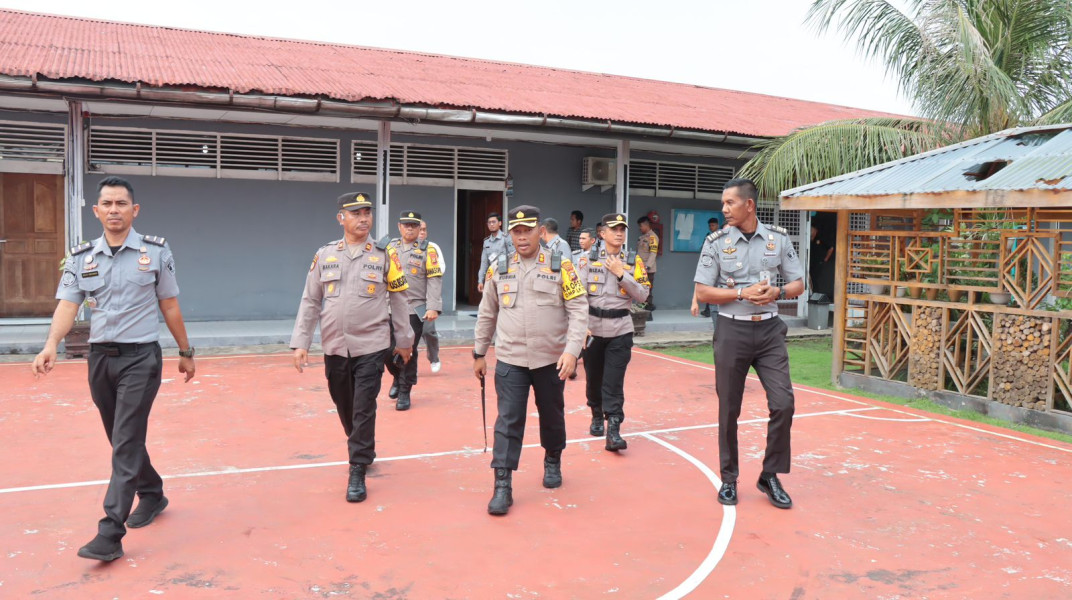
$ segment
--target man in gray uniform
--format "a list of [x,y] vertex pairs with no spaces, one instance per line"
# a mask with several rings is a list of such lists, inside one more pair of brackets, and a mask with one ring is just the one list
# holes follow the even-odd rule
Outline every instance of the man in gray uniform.
[[[320,325],[325,369],[330,394],[347,437],[350,469],[346,495],[347,502],[362,502],[367,496],[365,477],[367,468],[375,458],[376,398],[380,390],[385,359],[393,353],[403,362],[409,359],[414,339],[408,316],[411,309],[405,295],[408,284],[400,262],[386,235],[376,243],[368,239],[373,223],[371,198],[365,193],[348,193],[339,197],[336,219],[343,228],[344,237],[320,248],[314,256],[305,284],[290,343],[295,368],[301,373],[308,364],[308,352],[318,321]],[[391,332],[393,327],[395,345],[391,351]]]
[[554,489],[562,485],[561,453],[566,443],[563,390],[565,380],[576,367],[587,324],[587,300],[577,272],[569,259],[554,256],[540,247],[539,209],[531,206],[520,206],[510,211],[509,226],[516,253],[499,257],[486,274],[485,291],[479,309],[475,331],[474,372],[478,379],[483,379],[487,370],[485,358],[493,336],[497,335],[495,377],[498,412],[495,427],[492,467],[495,471],[494,494],[488,506],[488,514],[505,515],[512,504],[512,472],[518,468],[525,427],[529,389],[533,389],[540,420],[541,445],[545,450],[543,486]]
[[411,389],[417,384],[418,352],[416,345],[422,335],[424,322],[434,323],[442,309],[442,272],[438,253],[430,249],[427,241],[418,240],[421,221],[421,215],[414,211],[402,211],[399,220],[400,237],[392,240],[391,247],[397,255],[402,266],[408,285],[405,295],[409,305],[408,317],[414,336],[413,354],[403,366],[396,365],[392,359],[385,364],[394,379],[389,396],[397,398],[395,410],[404,411],[411,407]]
[[[737,431],[746,377],[753,366],[767,394],[769,413],[766,453],[758,486],[777,508],[791,508],[792,502],[777,477],[777,473],[789,473],[791,464],[790,433],[794,411],[794,399],[785,340],[787,327],[777,314],[777,299],[796,297],[804,291],[804,271],[785,228],[760,223],[756,215],[756,186],[749,179],[733,179],[726,183],[723,193],[723,212],[728,226],[706,237],[694,278],[696,301],[719,305],[718,316],[720,323],[715,332],[716,388],[719,400],[719,442],[722,485],[718,497],[720,504],[737,504],[738,450]],[[773,284],[773,273],[779,273],[787,283],[780,288]]]
[[558,221],[552,218],[543,219],[542,226],[541,241],[551,254],[558,254],[564,259],[572,258],[572,250],[567,242],[558,234]]
[[478,282],[478,291],[482,293],[484,288],[485,274],[489,266],[499,255],[510,254],[514,252],[510,236],[501,232],[501,219],[499,213],[490,213],[486,222],[490,235],[485,238],[483,242],[482,251],[479,270],[477,274]]
[[604,435],[604,417],[607,421],[605,450],[618,452],[627,448],[627,443],[620,435],[620,426],[624,419],[624,377],[631,355],[634,329],[630,309],[631,304],[645,302],[650,289],[643,261],[634,252],[626,253],[623,247],[626,240],[627,221],[624,214],[613,213],[603,216],[605,248],[592,251],[579,262],[580,278],[586,288],[589,301],[588,329],[591,337],[585,349],[586,395],[592,414],[590,435]]
[[[141,235],[131,227],[141,208],[134,201],[132,185],[119,177],[107,177],[98,184],[99,199],[92,209],[104,227],[104,236],[72,248],[66,260],[56,297],[59,301],[44,348],[31,365],[35,377],[49,373],[55,364],[58,344],[69,331],[83,302],[91,309],[88,368],[90,392],[112,447],[112,472],[104,501],[105,517],[99,521],[97,537],[77,551],[80,557],[112,562],[123,555],[121,540],[128,527],[137,528],[149,525],[169,503],[163,492],[161,477],[152,465],[145,445],[149,413],[161,383],[162,364],[157,313],[158,306],[179,348],[178,370],[188,383],[195,375],[194,348],[189,344],[177,296],[179,292],[171,250],[163,238]],[[137,510],[130,513],[135,493],[140,498]]]

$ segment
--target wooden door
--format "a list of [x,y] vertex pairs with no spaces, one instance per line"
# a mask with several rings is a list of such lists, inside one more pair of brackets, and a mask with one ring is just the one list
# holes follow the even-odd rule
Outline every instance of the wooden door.
[[55,294],[60,275],[59,267],[65,253],[63,177],[58,175],[14,174],[0,174],[0,240],[6,240],[0,246],[0,317],[39,317],[51,315],[56,305]]
[[[462,212],[467,224],[466,230],[468,234],[460,248],[464,248],[466,252],[465,287],[467,304],[479,305],[482,296],[477,290],[477,277],[484,238],[489,234],[486,225],[487,216],[493,212],[503,214],[503,191],[464,191],[465,198],[460,207],[467,212]],[[503,221],[503,229],[505,232],[505,215]]]

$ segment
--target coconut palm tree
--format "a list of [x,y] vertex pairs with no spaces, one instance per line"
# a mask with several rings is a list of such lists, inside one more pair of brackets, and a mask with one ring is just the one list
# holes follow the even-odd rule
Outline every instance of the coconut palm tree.
[[853,42],[866,58],[879,60],[897,81],[900,92],[910,99],[921,118],[872,118],[830,122],[798,130],[756,146],[758,153],[742,169],[742,175],[755,179],[765,197],[775,197],[783,190],[1012,127],[1072,121],[1072,1],[1060,0],[814,0],[805,22],[822,34],[833,28]]

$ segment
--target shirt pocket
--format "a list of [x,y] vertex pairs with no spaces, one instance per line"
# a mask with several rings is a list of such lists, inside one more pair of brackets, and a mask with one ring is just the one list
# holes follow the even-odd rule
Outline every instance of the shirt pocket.
[[325,269],[321,271],[320,279],[323,289],[323,296],[326,298],[335,298],[339,296],[341,292],[341,275],[338,269]]
[[370,298],[375,297],[380,290],[381,286],[385,285],[379,272],[371,271],[366,271],[362,276],[359,285],[358,296],[366,298]]
[[556,282],[544,279],[537,279],[532,283],[537,306],[555,306],[563,304],[563,300],[560,285]]
[[153,271],[139,271],[130,276],[131,283],[136,286],[141,287],[155,284],[157,279],[157,273]]
[[748,270],[748,261],[735,258],[730,259],[724,259],[720,260],[720,269],[723,278],[731,278],[742,283]]
[[95,292],[101,289],[104,285],[105,281],[103,275],[92,276],[94,277],[83,278],[80,275],[77,282],[79,290],[89,293]]

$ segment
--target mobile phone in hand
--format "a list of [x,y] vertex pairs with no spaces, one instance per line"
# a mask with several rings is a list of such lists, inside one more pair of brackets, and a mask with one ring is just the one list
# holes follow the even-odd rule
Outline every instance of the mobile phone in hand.
[[759,283],[763,283],[767,285],[771,285],[771,274],[769,270],[764,270],[759,273]]

